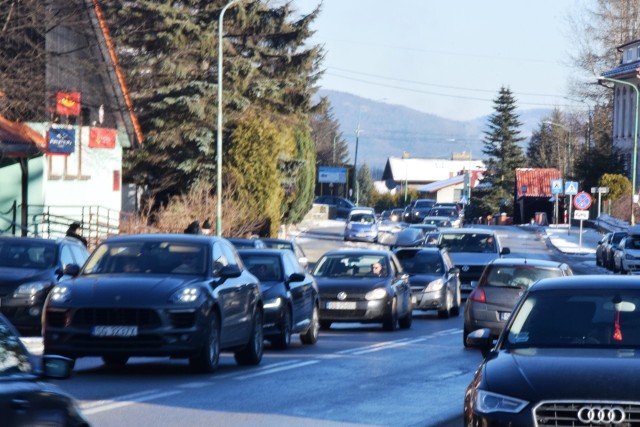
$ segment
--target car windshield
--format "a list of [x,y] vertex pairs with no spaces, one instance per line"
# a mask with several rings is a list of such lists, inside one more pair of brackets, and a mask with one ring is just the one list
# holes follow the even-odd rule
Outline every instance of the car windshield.
[[521,265],[499,266],[494,266],[488,267],[486,283],[485,281],[482,286],[505,287],[528,287],[540,279],[554,277],[559,277],[563,275],[559,268],[540,267],[529,265]]
[[449,253],[468,252],[474,252],[478,253],[485,252],[490,253],[497,252],[495,239],[492,234],[482,233],[442,233],[439,244],[443,248],[447,249]]
[[104,243],[98,247],[87,263],[82,274],[129,274],[136,273],[159,274],[178,274],[201,275],[206,273],[207,250],[205,245],[195,243],[162,241],[152,242],[118,242]]
[[350,215],[349,220],[350,223],[371,224],[375,223],[375,216],[369,213],[354,213]]
[[640,236],[635,236],[628,238],[625,242],[625,247],[629,249],[640,249]]
[[0,321],[0,378],[15,375],[31,373],[32,369],[29,356],[27,352],[17,336],[13,332],[4,322]]
[[434,252],[412,251],[398,251],[396,254],[405,272],[409,274],[442,274],[444,270],[442,259],[439,253]]
[[451,221],[447,218],[440,218],[426,217],[423,221],[424,224],[435,225],[433,226],[440,227],[448,227],[451,225]]
[[572,291],[536,292],[531,294],[523,301],[508,328],[503,346],[507,348],[550,347],[592,347],[640,349],[640,290],[624,290],[606,289],[595,291]]
[[[349,277],[355,278],[374,277],[387,277],[389,270],[388,262],[384,255],[372,254],[340,254],[338,255],[327,255],[322,257],[318,262],[313,274],[316,277],[344,278]],[[382,269],[380,273],[374,272],[374,264],[379,263]]]
[[261,281],[283,281],[284,279],[279,256],[273,255],[251,254],[243,253],[241,256],[243,262],[249,271],[253,274]]
[[429,211],[428,215],[430,216],[451,217],[456,217],[459,215],[457,210],[453,208],[433,208]]
[[293,243],[284,241],[273,241],[265,240],[267,241],[263,241],[265,245],[267,248],[278,249],[283,249],[288,250],[286,249],[293,251],[294,249]]
[[415,204],[415,208],[419,208],[423,209],[426,208],[430,208],[433,206],[434,202],[430,201],[417,201]]
[[43,269],[52,267],[55,263],[57,249],[54,243],[35,241],[31,241],[27,239],[10,239],[0,241],[0,267],[9,267],[31,269]]
[[612,237],[611,238],[611,243],[616,245],[620,243],[623,238],[627,236],[627,234],[625,233],[614,233]]

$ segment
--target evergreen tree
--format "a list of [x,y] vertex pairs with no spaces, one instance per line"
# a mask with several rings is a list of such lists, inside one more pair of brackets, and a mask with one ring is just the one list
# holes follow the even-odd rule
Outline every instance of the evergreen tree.
[[[563,158],[562,154],[566,151],[561,149],[563,145],[564,138],[562,126],[567,127],[563,123],[563,116],[559,109],[555,109],[550,116],[543,118],[539,125],[538,129],[533,131],[527,150],[528,166],[534,168],[556,168],[561,172],[563,169]],[[555,127],[552,123],[558,123]]]
[[472,193],[472,204],[477,204],[480,211],[477,215],[485,215],[500,212],[505,212],[511,216],[513,208],[512,202],[515,185],[515,169],[526,165],[522,149],[518,143],[525,139],[519,136],[521,123],[516,112],[516,102],[509,88],[501,87],[498,97],[494,101],[494,113],[490,116],[488,125],[489,129],[485,132],[485,137],[483,151],[485,158],[486,171],[481,183],[488,188],[486,197],[479,198],[482,192],[475,191],[475,197]]
[[339,129],[339,124],[333,115],[331,107],[327,98],[323,97],[319,103],[312,111],[310,117],[310,121],[317,159],[319,165],[327,166],[329,165],[334,166],[347,164],[349,160],[348,145]]
[[[220,48],[224,49],[223,102],[224,116],[223,153],[224,167],[233,167],[229,182],[239,183],[241,187],[236,193],[239,203],[254,203],[248,188],[264,194],[280,194],[275,188],[282,183],[283,177],[277,174],[265,174],[258,190],[247,176],[255,170],[252,158],[277,167],[281,161],[311,159],[314,155],[314,147],[304,147],[309,153],[299,153],[295,132],[307,124],[322,54],[320,47],[305,45],[311,33],[309,26],[318,13],[318,9],[294,21],[290,4],[270,8],[267,1],[240,2],[226,11],[224,18],[224,38],[222,47],[217,45],[218,19],[222,8],[228,1],[187,0],[180,2],[165,0],[114,1],[106,9],[120,56],[121,66],[125,69],[133,100],[146,138],[144,148],[127,156],[125,178],[147,187],[162,200],[184,192],[199,181],[216,182],[216,118],[218,72],[216,59]],[[257,159],[245,148],[257,144],[253,122],[275,125],[285,138],[285,145],[269,146]],[[271,221],[270,230],[276,225],[282,205],[276,211],[265,205],[260,207]],[[276,197],[276,201],[284,203],[284,197]],[[263,111],[261,115],[250,112]]]
[[373,196],[375,191],[374,182],[369,168],[367,164],[363,163],[361,167],[358,170],[357,176],[359,192],[359,205],[364,206],[372,206],[374,197]]

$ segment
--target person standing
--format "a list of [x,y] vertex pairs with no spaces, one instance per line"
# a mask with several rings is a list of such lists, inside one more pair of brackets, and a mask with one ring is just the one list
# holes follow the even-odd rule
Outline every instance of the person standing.
[[77,233],[79,228],[80,230],[81,224],[77,222],[73,222],[69,227],[66,233],[66,237],[71,237],[79,240],[83,243],[86,248],[88,244],[86,237],[85,239],[81,234]]

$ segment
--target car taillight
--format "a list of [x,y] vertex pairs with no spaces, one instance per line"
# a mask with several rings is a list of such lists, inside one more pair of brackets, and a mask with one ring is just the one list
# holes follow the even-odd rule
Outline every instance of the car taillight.
[[480,289],[475,289],[477,290],[472,291],[468,298],[474,301],[481,303],[486,303],[486,296],[484,290]]

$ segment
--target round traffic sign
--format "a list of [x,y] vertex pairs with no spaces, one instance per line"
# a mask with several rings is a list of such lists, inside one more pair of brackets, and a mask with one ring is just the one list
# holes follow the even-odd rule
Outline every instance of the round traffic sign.
[[576,209],[584,210],[589,208],[590,207],[592,203],[592,199],[590,194],[583,191],[584,192],[580,192],[575,195],[573,203]]

